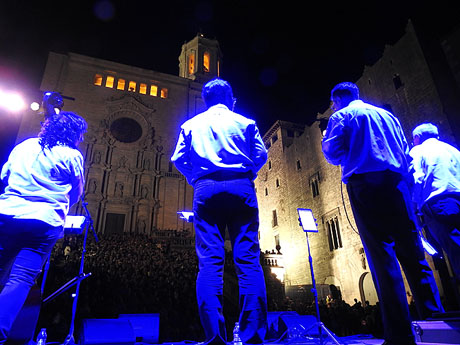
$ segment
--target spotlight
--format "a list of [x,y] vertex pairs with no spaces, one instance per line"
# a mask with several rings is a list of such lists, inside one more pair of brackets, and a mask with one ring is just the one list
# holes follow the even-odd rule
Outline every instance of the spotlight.
[[9,111],[14,112],[18,112],[24,109],[25,105],[25,104],[22,98],[19,94],[13,93],[5,93],[1,91],[0,92],[0,107],[2,107]]
[[59,113],[63,107],[64,105],[63,99],[61,95],[57,92],[48,92],[50,91],[44,93],[42,104],[44,111],[45,118]]
[[38,111],[40,108],[40,104],[37,102],[32,102],[30,106],[30,109],[34,111]]

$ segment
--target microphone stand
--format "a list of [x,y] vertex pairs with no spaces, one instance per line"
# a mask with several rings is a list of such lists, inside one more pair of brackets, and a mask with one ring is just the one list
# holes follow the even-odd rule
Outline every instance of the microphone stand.
[[79,271],[78,275],[70,280],[57,290],[49,296],[43,300],[43,303],[46,303],[53,299],[73,286],[76,285],[76,289],[72,305],[72,314],[70,326],[69,333],[64,341],[62,345],[75,345],[74,332],[74,328],[76,312],[77,307],[80,288],[81,281],[91,275],[91,273],[85,274],[83,270],[84,268],[84,259],[86,252],[86,245],[88,233],[88,229],[92,229],[91,230],[96,242],[100,242],[99,241],[93,226],[93,221],[87,208],[87,202],[84,201],[82,195],[81,202],[86,214],[84,223],[83,224],[84,230],[85,228],[84,235],[82,253],[80,261]]
[[323,339],[323,335],[322,331],[337,345],[341,345],[329,329],[328,330],[322,321],[321,323],[320,316],[319,305],[318,300],[318,296],[315,279],[313,267],[313,260],[311,254],[309,241],[308,232],[316,232],[315,230],[309,229],[308,225],[302,223],[301,217],[299,217],[299,223],[302,227],[305,233],[307,242],[308,254],[312,283],[312,287],[311,291],[313,292],[315,302],[317,322],[313,323],[309,328],[305,329],[305,333],[308,333],[309,330],[317,327],[319,335],[319,340],[321,345],[325,344],[328,341]]
[[87,202],[83,201],[83,196],[81,197],[82,205],[86,213],[86,217],[85,224],[86,222],[83,244],[82,254],[80,264],[79,272],[78,276],[74,278],[76,281],[76,290],[75,295],[72,306],[72,316],[70,326],[69,333],[66,338],[62,345],[75,345],[74,333],[76,312],[78,301],[80,286],[82,280],[92,274],[90,273],[86,274],[83,272],[84,266],[84,258],[86,251],[86,245],[88,232],[88,228],[91,229],[93,235],[97,243],[99,241],[93,226],[93,221],[87,208]]

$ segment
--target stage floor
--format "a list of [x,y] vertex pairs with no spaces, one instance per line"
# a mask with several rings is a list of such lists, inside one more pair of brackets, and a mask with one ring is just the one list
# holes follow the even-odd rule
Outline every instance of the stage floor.
[[[366,336],[354,335],[356,336],[344,337],[338,337],[336,338],[339,343],[343,345],[379,345],[383,344],[384,340],[370,337]],[[314,340],[300,340],[296,341],[274,342],[267,342],[263,345],[318,345],[320,342],[316,339]],[[166,342],[158,345],[197,345],[201,343],[187,342]],[[437,343],[417,342],[417,345],[446,345],[449,343]],[[335,343],[330,339],[323,341],[323,345],[334,345]],[[136,345],[150,345],[152,344],[140,343],[136,343]],[[232,345],[232,343],[228,343],[228,345]]]

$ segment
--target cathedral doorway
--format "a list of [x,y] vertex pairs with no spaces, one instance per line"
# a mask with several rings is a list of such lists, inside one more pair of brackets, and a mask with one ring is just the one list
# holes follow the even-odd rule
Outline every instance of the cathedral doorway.
[[364,306],[366,301],[371,305],[375,305],[378,300],[377,294],[370,272],[364,272],[361,276],[359,280],[359,288],[362,305]]
[[107,213],[106,218],[104,234],[108,235],[111,234],[120,234],[124,232],[125,215],[123,214],[111,213]]

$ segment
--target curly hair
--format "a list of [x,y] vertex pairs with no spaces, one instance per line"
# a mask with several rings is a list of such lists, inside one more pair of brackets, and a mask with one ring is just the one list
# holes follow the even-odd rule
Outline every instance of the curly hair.
[[38,134],[39,142],[43,149],[47,148],[50,149],[57,145],[62,145],[77,149],[76,148],[77,143],[83,140],[83,135],[87,129],[87,124],[85,120],[77,114],[70,112],[60,112],[60,113],[49,117],[43,122],[41,124],[41,132]]

